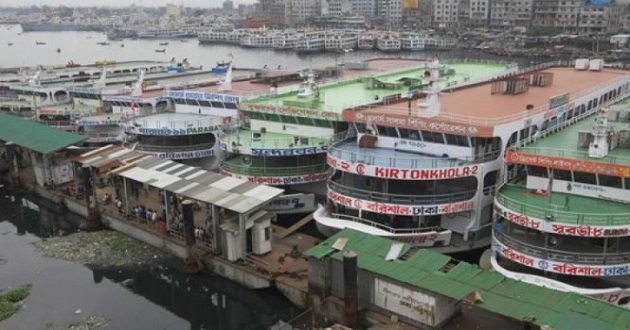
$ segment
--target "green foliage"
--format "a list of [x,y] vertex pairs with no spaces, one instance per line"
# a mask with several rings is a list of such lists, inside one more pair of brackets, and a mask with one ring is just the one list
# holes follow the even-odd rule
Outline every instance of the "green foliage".
[[23,300],[30,295],[30,285],[24,285],[5,293],[0,296],[0,299],[5,300],[11,303],[16,303]]
[[0,321],[1,321],[13,315],[18,309],[18,307],[11,303],[5,300],[0,300]]
[[7,292],[0,294],[0,321],[1,321],[11,316],[19,310],[19,306],[16,303],[25,299],[30,293],[31,285],[24,285],[17,288]]
[[105,243],[109,248],[115,251],[119,251],[123,252],[129,249],[129,242],[127,238],[119,234],[116,234],[107,240]]

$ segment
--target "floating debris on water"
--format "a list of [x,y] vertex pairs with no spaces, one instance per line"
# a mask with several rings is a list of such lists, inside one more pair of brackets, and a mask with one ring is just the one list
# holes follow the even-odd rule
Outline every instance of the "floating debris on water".
[[72,323],[66,328],[73,330],[92,330],[101,327],[105,327],[107,324],[107,320],[104,315],[96,314],[88,317],[83,320]]
[[71,235],[48,238],[33,243],[38,250],[42,251],[45,256],[70,261],[78,262],[86,264],[119,266],[144,263],[154,263],[157,259],[162,259],[168,257],[168,255],[153,247],[114,231],[98,231],[94,232],[78,232]]

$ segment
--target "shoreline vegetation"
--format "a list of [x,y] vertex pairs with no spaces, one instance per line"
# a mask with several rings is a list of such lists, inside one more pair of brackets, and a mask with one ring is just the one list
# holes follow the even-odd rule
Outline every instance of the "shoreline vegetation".
[[30,284],[26,284],[13,289],[9,290],[5,292],[0,292],[0,321],[4,320],[10,317],[19,311],[22,307],[21,302],[25,299],[30,295],[31,286]]

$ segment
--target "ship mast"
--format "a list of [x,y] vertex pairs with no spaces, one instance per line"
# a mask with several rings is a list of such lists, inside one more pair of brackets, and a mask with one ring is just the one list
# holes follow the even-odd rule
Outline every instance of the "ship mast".
[[434,60],[428,64],[427,69],[424,73],[424,79],[430,82],[429,87],[425,92],[427,95],[423,102],[418,102],[418,116],[421,117],[431,118],[439,115],[440,111],[440,107],[439,94],[441,90],[439,83],[441,66],[438,60]]
[[589,157],[598,158],[603,158],[607,156],[613,142],[614,138],[614,131],[611,129],[609,129],[608,116],[608,107],[604,106],[599,111],[595,123],[592,130],[592,134],[594,139],[589,146]]

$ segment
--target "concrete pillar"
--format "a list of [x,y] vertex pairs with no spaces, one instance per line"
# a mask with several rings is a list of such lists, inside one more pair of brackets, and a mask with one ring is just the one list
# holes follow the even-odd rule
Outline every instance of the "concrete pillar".
[[355,252],[351,251],[346,251],[343,256],[344,301],[344,325],[357,330],[358,322],[358,294],[357,281],[358,283],[357,274],[357,256]]
[[193,202],[189,200],[186,200],[181,203],[182,205],[182,213],[184,224],[185,239],[186,243],[187,256],[185,260],[186,268],[187,272],[191,273],[195,273],[199,271],[199,264],[198,264],[196,252],[194,248],[195,244],[193,206]]
[[91,226],[100,227],[100,217],[98,213],[98,203],[94,188],[92,176],[92,168],[84,164],[81,168],[81,175],[83,182],[85,193],[85,198],[87,206],[88,212],[87,222],[89,227]]
[[245,260],[247,253],[247,243],[246,222],[247,224],[248,215],[246,214],[239,214],[239,229],[240,245],[241,255],[238,257],[244,260]]
[[218,255],[222,253],[222,250],[220,234],[221,234],[220,227],[221,222],[219,209],[214,203],[211,207],[212,217],[212,223],[213,239],[212,243],[215,255]]

